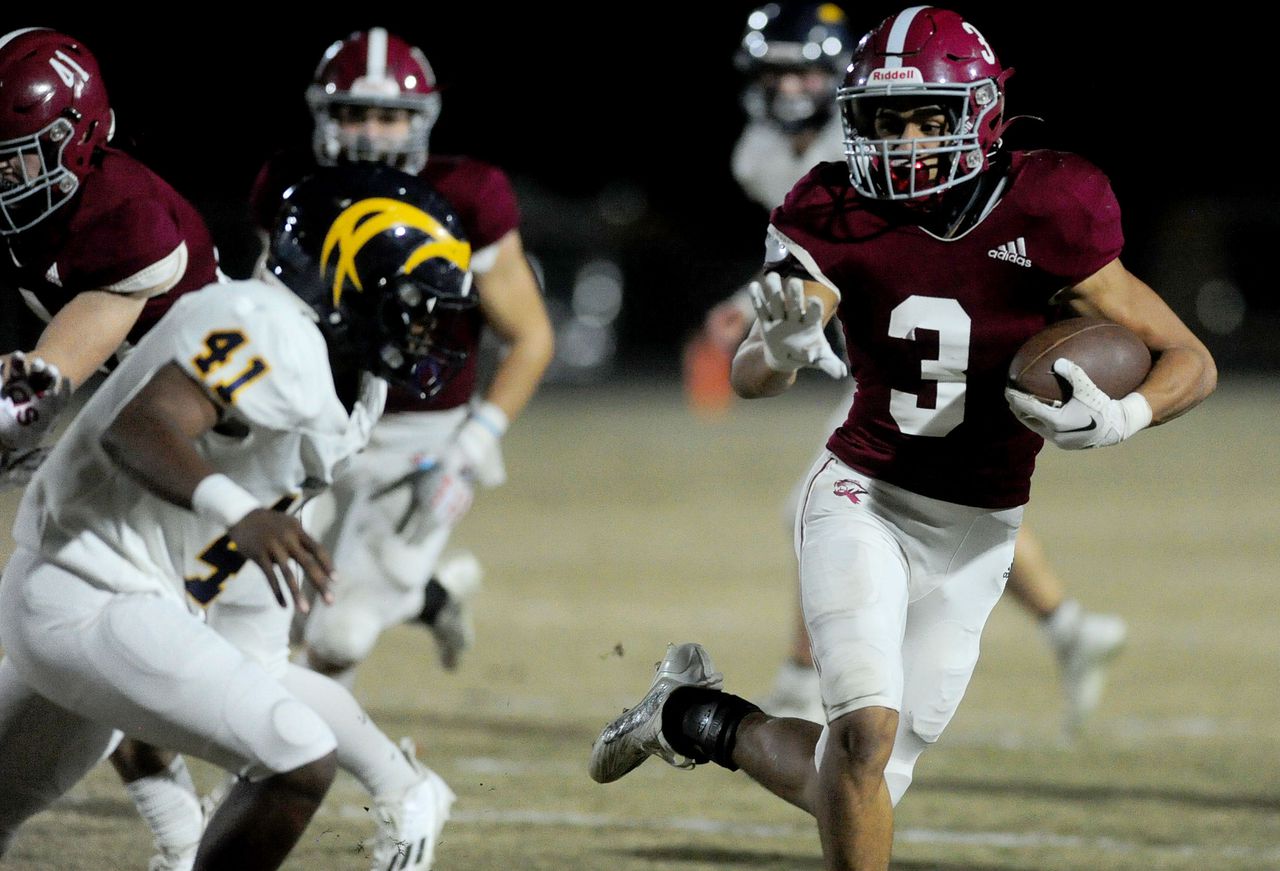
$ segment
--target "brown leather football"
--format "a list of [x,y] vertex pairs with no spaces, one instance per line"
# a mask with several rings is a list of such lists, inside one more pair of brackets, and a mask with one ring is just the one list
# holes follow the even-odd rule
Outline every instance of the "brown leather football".
[[1084,369],[1097,386],[1113,398],[1120,398],[1128,394],[1146,378],[1152,362],[1149,350],[1141,339],[1127,327],[1105,319],[1090,317],[1076,317],[1054,323],[1025,342],[1015,355],[1009,369],[1009,383],[1017,389],[1049,401],[1063,401],[1070,396],[1070,388],[1066,381],[1052,371],[1053,362],[1060,358],[1069,359]]

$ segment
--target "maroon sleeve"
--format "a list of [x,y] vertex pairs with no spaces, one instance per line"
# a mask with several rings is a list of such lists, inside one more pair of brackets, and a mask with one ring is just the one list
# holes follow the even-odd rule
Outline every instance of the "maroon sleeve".
[[488,247],[519,226],[520,215],[515,192],[505,172],[493,165],[470,158],[446,156],[432,156],[421,176],[436,188],[456,210],[466,231],[473,250]]
[[843,243],[856,241],[857,215],[849,209],[851,195],[849,190],[847,170],[843,163],[825,162],[817,165],[794,185],[781,204],[772,210],[770,220],[770,227],[798,245],[812,258],[812,262],[800,262],[790,257],[779,263],[773,261],[782,254],[770,238],[766,243],[766,257],[768,268],[779,269],[786,274],[820,280],[825,278],[839,287],[842,280],[839,268]]
[[1050,168],[1050,178],[1044,186],[1047,208],[1047,247],[1037,253],[1037,264],[1046,271],[1061,277],[1066,286],[1073,285],[1095,273],[1120,255],[1124,242],[1119,205],[1106,175],[1090,162],[1074,154],[1059,153]]
[[74,274],[63,277],[66,284],[88,288],[102,288],[130,277],[170,255],[186,239],[167,203],[152,197],[134,197],[121,203],[117,208],[82,229],[74,240],[75,254],[63,261],[74,264]]

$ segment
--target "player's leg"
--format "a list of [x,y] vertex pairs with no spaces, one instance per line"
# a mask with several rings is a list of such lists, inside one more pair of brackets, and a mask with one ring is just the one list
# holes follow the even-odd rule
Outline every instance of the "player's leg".
[[[293,695],[322,717],[336,739],[338,767],[354,776],[373,798],[370,810],[376,828],[367,851],[384,866],[403,869],[430,868],[435,846],[455,796],[442,779],[418,761],[413,748],[395,744],[379,727],[344,686],[322,674],[288,661],[287,652],[292,617],[289,609],[278,606],[256,567],[246,567],[235,577],[237,586],[220,596],[209,609],[209,625],[247,655],[259,663]],[[315,602],[313,614],[329,608]]]
[[883,500],[884,487],[854,472],[829,455],[817,465],[802,508],[797,534],[803,607],[821,682],[828,723],[814,751],[819,775],[814,808],[827,862],[833,868],[887,868],[892,843],[893,809],[885,775],[898,725],[903,686],[901,638],[907,615],[910,569],[895,519],[895,502]]
[[6,656],[0,663],[0,819],[0,863],[20,826],[27,819],[48,808],[102,759],[112,740],[113,730],[66,710],[41,696],[20,677],[10,658]]
[[424,593],[424,604],[416,619],[428,628],[435,642],[442,667],[451,671],[457,668],[461,655],[474,645],[475,635],[474,623],[471,612],[471,601],[479,590],[483,579],[483,569],[474,554],[466,550],[443,553],[436,564]]
[[884,774],[893,744],[901,686],[900,640],[907,609],[907,567],[897,540],[868,512],[850,517],[846,500],[834,493],[841,472],[831,468],[819,475],[806,507],[800,545],[804,609],[823,677],[823,694],[833,718],[828,734],[811,721],[768,716],[748,701],[721,691],[722,679],[699,644],[670,646],[644,699],[605,728],[593,746],[589,772],[599,783],[619,779],[653,754],[683,769],[708,760],[735,771],[739,768],[776,795],[817,816],[825,850],[838,867],[885,867],[892,841],[892,811]]
[[109,760],[124,784],[127,793],[152,834],[156,853],[149,866],[149,871],[183,871],[192,867],[204,828],[204,813],[184,757],[125,736],[109,756]]
[[111,593],[20,550],[9,564],[15,575],[5,574],[2,632],[17,670],[34,690],[68,711],[95,722],[127,724],[137,738],[153,745],[195,754],[242,776],[206,829],[195,867],[275,868],[283,861],[321,801],[333,774],[333,736],[320,718],[235,648],[188,612],[180,602],[160,595]]
[[1054,568],[1039,538],[1024,526],[1019,534],[1007,589],[1023,608],[1036,617],[1059,665],[1066,713],[1064,725],[1068,735],[1078,732],[1099,704],[1105,686],[1107,666],[1123,646],[1127,633],[1125,621],[1117,614],[1087,612],[1077,600],[1067,595],[1064,583]]
[[305,829],[328,791],[336,772],[336,760],[330,752],[319,759],[292,770],[258,779],[242,779],[233,786],[208,822],[193,868],[197,871],[226,868],[247,869],[275,869],[280,867]]
[[445,667],[455,667],[461,644],[469,643],[469,599],[480,582],[477,572],[454,591],[435,573],[451,529],[442,526],[420,540],[409,540],[395,531],[409,505],[410,492],[402,488],[376,498],[372,495],[413,467],[416,457],[442,449],[466,415],[465,407],[444,412],[391,414],[380,420],[368,447],[349,464],[324,499],[330,516],[317,532],[334,557],[338,577],[334,606],[314,611],[303,630],[309,665],[351,687],[356,666],[368,656],[382,631],[401,622],[421,620],[434,634],[438,628],[449,637],[436,641]]
[[456,796],[443,778],[419,761],[412,741],[404,738],[398,746],[379,728],[346,688],[324,675],[291,663],[281,680],[287,689],[319,713],[336,735],[338,765],[357,779],[373,799],[369,812],[375,824],[375,835],[367,848],[375,867],[406,869],[431,869],[436,846]]

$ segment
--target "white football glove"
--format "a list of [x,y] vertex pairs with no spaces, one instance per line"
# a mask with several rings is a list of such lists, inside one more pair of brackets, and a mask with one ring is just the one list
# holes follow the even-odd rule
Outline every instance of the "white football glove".
[[815,298],[806,299],[801,279],[793,277],[786,278],[785,289],[782,278],[777,272],[765,272],[764,281],[752,281],[748,288],[754,310],[761,326],[766,364],[776,372],[793,373],[804,367],[818,368],[834,379],[844,378],[848,373],[847,366],[832,349],[824,334],[821,302]]
[[482,402],[473,408],[471,414],[459,427],[448,445],[436,456],[422,456],[415,459],[415,469],[375,492],[373,498],[379,498],[401,487],[410,487],[410,501],[395,530],[413,542],[421,541],[436,528],[454,526],[471,507],[476,483],[491,488],[505,483],[506,475],[499,442],[508,425],[507,415],[493,403]]
[[1098,388],[1083,369],[1069,359],[1059,358],[1053,363],[1053,371],[1068,381],[1071,387],[1071,396],[1065,403],[1051,404],[1011,387],[1005,389],[1006,399],[1015,417],[1026,426],[1061,448],[1074,450],[1114,445],[1130,437],[1151,423],[1152,411],[1148,401],[1139,393],[1133,392],[1120,399],[1114,399]]
[[71,383],[61,375],[56,366],[47,363],[39,357],[28,357],[20,351],[15,351],[6,358],[0,373],[0,452],[21,453],[37,447],[59,412],[71,401]]

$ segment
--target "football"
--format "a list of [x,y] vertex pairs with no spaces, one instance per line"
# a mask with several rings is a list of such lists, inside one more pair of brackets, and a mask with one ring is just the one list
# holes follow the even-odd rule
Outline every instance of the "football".
[[1084,370],[1099,388],[1113,398],[1121,398],[1136,388],[1148,374],[1152,362],[1149,350],[1141,338],[1125,326],[1105,319],[1090,317],[1076,317],[1054,323],[1025,342],[1014,356],[1009,369],[1009,382],[1012,387],[1050,402],[1062,402],[1070,397],[1070,388],[1065,380],[1052,371],[1053,362],[1060,358],[1070,359]]

